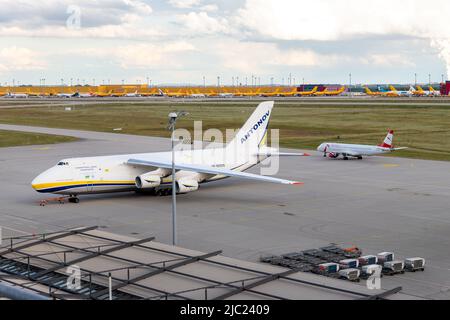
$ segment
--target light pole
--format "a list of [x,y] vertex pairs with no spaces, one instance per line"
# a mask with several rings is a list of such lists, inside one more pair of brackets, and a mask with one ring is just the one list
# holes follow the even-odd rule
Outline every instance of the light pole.
[[176,180],[175,157],[175,144],[174,137],[176,126],[176,122],[178,118],[188,115],[190,113],[183,111],[178,112],[171,112],[169,115],[169,121],[168,128],[171,132],[171,137],[172,159],[172,243],[175,247],[178,241],[177,238],[177,225],[176,220],[177,222],[176,211],[176,192],[177,194],[176,185]]
[[352,73],[350,73],[349,76],[349,97],[352,97],[352,92],[351,88],[352,84]]

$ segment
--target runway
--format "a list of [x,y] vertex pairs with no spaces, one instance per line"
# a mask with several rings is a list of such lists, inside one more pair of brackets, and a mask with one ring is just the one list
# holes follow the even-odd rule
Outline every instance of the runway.
[[[325,159],[319,153],[311,157],[282,159],[278,177],[304,181],[303,187],[258,183],[233,178],[212,184],[203,185],[198,192],[178,196],[179,246],[207,252],[223,249],[225,256],[253,261],[257,261],[261,255],[285,253],[324,246],[332,242],[347,245],[357,245],[370,255],[383,251],[394,251],[399,258],[420,256],[427,259],[428,266],[424,273],[408,273],[399,276],[382,278],[383,287],[403,286],[403,293],[434,299],[450,299],[450,163],[382,157],[348,161]],[[82,139],[77,142],[55,145],[0,148],[0,224],[4,227],[3,238],[12,234],[49,232],[71,227],[97,225],[110,232],[139,237],[154,235],[159,242],[171,243],[171,198],[136,195],[132,193],[80,197],[80,204],[52,204],[41,208],[37,202],[46,196],[36,193],[29,184],[34,177],[63,158],[169,150],[170,141],[166,139],[118,134],[4,125],[0,125],[0,130],[14,130],[74,136]],[[259,174],[259,167],[251,171]]]

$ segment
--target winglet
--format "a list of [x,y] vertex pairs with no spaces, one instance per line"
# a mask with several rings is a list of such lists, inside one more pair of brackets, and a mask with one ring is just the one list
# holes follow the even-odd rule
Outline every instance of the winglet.
[[304,183],[302,182],[292,182],[291,185],[304,185]]

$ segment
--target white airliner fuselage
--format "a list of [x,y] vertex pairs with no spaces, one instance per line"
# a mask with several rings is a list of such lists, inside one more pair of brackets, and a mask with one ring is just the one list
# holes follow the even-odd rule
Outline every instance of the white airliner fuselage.
[[60,93],[56,95],[56,97],[61,98],[70,98],[74,97],[74,94],[62,93]]
[[24,93],[10,93],[5,96],[7,98],[28,98],[28,94]]
[[[33,180],[32,185],[35,190],[42,193],[52,193],[64,195],[70,195],[133,191],[138,190],[136,178],[141,176],[149,172],[149,168],[145,166],[127,164],[129,159],[150,160],[171,163],[172,152],[162,152],[159,153],[133,154],[66,159],[62,160],[55,166],[46,171]],[[192,164],[192,159],[195,158],[195,153],[200,154],[199,157],[205,157],[205,159],[210,159],[219,158],[216,150],[211,149],[207,150],[179,151],[175,153],[175,158],[177,163]],[[177,171],[176,176],[176,180],[189,179],[202,183],[213,181],[225,178],[227,176],[205,174],[188,171]],[[158,168],[154,171],[160,171],[155,175],[162,177],[159,186],[153,184],[151,189],[155,188],[160,189],[170,188],[172,182],[171,169]],[[248,169],[258,163],[249,164],[250,162],[233,169],[240,172]],[[259,157],[259,162],[268,157]],[[211,166],[218,166],[218,164],[210,163]]]
[[317,149],[319,151],[323,153],[324,157],[337,158],[342,155],[345,160],[348,160],[349,157],[354,157],[360,159],[364,156],[372,156],[385,154],[390,153],[394,151],[401,150],[407,148],[394,148],[393,144],[394,132],[390,130],[383,143],[378,146],[368,145],[352,144],[332,143],[326,142],[321,144]]
[[[172,152],[159,152],[154,153],[118,155],[82,158],[75,158],[62,160],[55,166],[42,173],[32,181],[32,187],[37,191],[43,193],[52,193],[71,196],[71,200],[78,202],[77,195],[83,194],[134,191],[159,192],[163,193],[171,189],[172,179]],[[180,150],[175,152],[175,167],[176,171],[175,180],[177,192],[182,193],[188,193],[198,190],[200,184],[218,180],[228,177],[237,177],[259,181],[294,185],[303,183],[271,177],[247,173],[243,172],[271,156],[302,156],[307,154],[281,153],[277,150],[266,146],[268,125],[273,106],[273,101],[261,103],[232,141],[226,146],[222,148],[211,148],[196,150]]]

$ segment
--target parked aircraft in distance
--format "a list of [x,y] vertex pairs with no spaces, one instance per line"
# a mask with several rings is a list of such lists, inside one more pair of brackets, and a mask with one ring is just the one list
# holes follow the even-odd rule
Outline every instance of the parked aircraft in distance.
[[436,91],[432,86],[429,86],[429,90],[427,91],[423,91],[427,94],[425,95],[432,96],[441,96],[441,92],[440,91]]
[[75,93],[74,97],[81,98],[88,98],[96,96],[92,93],[82,93],[78,92],[76,93]]
[[314,95],[317,96],[337,96],[341,94],[345,91],[346,88],[343,85],[340,89],[331,91],[328,91],[328,88],[325,88],[325,90],[320,92],[315,92]]
[[370,96],[382,96],[385,94],[382,92],[378,92],[380,91],[375,92],[371,91],[366,85],[365,90],[366,94]]
[[[42,173],[32,181],[32,187],[37,191],[43,193],[52,193],[70,196],[69,202],[78,202],[78,195],[87,194],[132,191],[144,191],[161,195],[170,193],[172,186],[172,152],[158,152],[156,153],[136,154],[64,159],[60,161],[53,167]],[[202,183],[215,181],[230,177],[237,177],[259,181],[291,185],[302,185],[299,182],[243,172],[270,157],[289,156],[308,156],[303,153],[282,153],[275,149],[267,146],[268,126],[274,104],[273,100],[260,104],[234,138],[229,144],[222,148],[175,151],[176,189],[177,193],[187,193],[197,191]]]
[[14,93],[10,92],[4,96],[7,98],[27,98],[30,96],[26,93]]
[[107,91],[109,92],[97,92],[93,95],[96,97],[111,97],[113,93],[112,90]]
[[314,95],[317,91],[318,90],[318,86],[316,86],[310,91],[301,91],[297,92],[296,96],[310,96]]
[[414,94],[412,90],[414,88],[410,88],[410,90],[406,91],[399,91],[394,87],[392,85],[388,88],[390,88],[391,92],[389,93],[396,94],[401,97],[410,97]]
[[366,94],[371,96],[388,97],[399,97],[401,96],[399,92],[397,90],[385,91],[379,91],[375,92],[371,91],[368,87],[365,87]]
[[337,158],[342,155],[343,159],[347,160],[351,157],[361,159],[365,156],[371,156],[389,153],[394,151],[408,149],[406,148],[395,148],[393,144],[394,135],[394,131],[390,130],[387,135],[382,144],[377,146],[365,145],[352,144],[332,143],[323,143],[316,149],[321,152],[322,152],[324,157]]
[[75,96],[77,94],[75,93],[60,93],[56,94],[56,97],[61,98],[71,98]]
[[138,97],[142,96],[138,93],[137,89],[135,92],[131,93],[127,93],[123,96],[126,97]]

